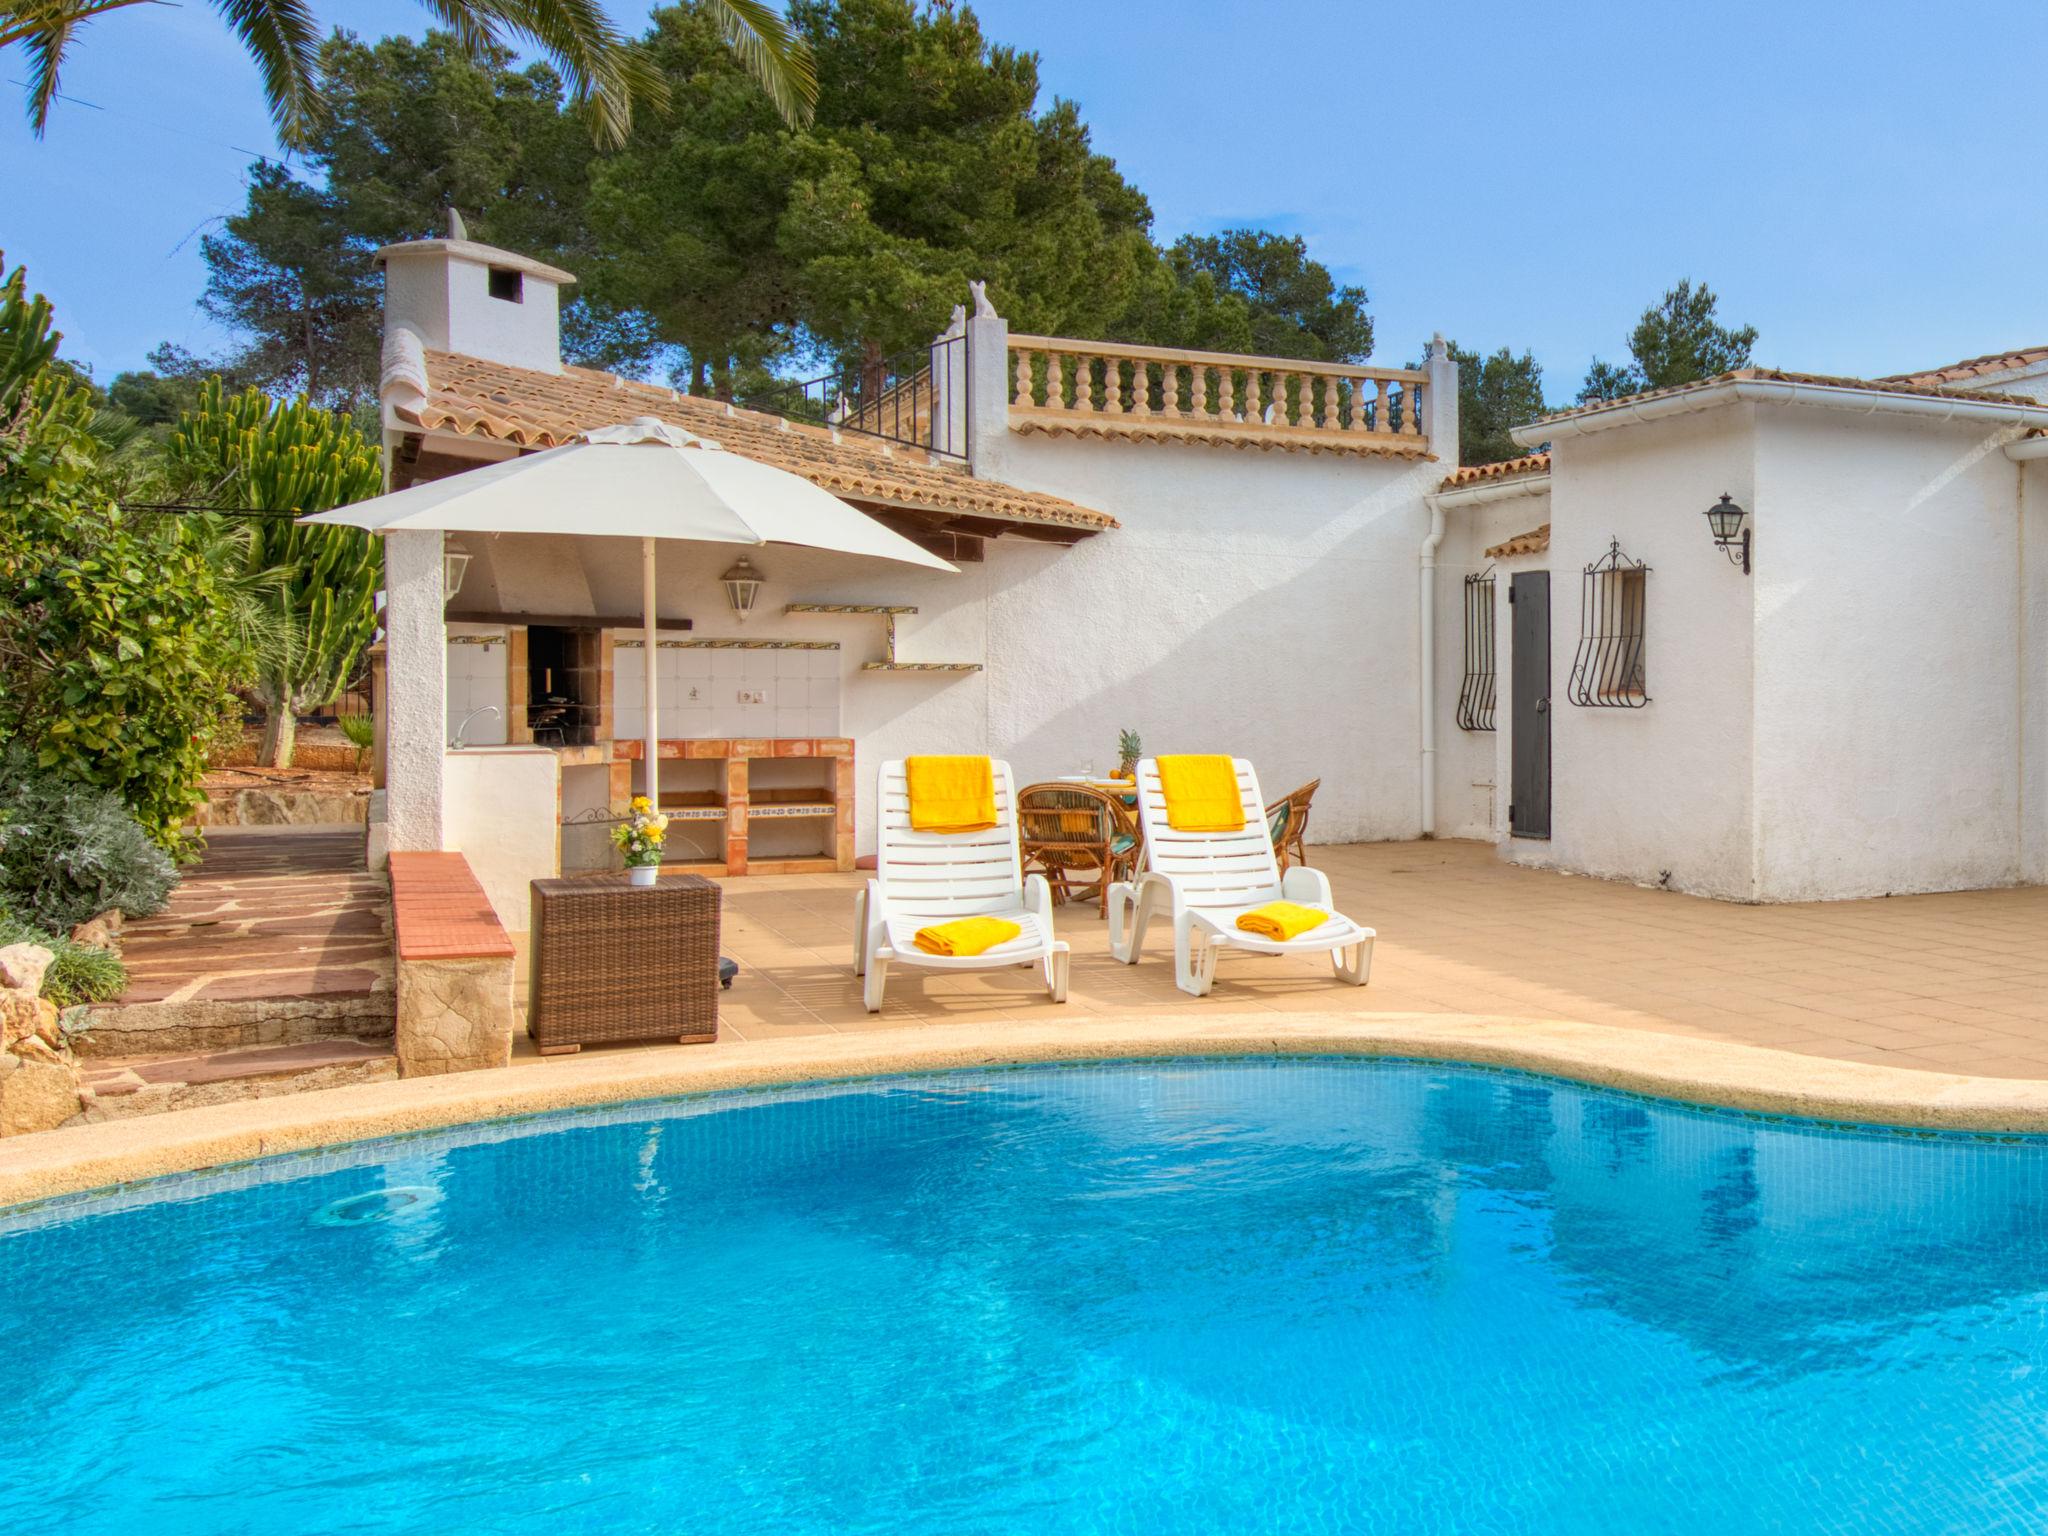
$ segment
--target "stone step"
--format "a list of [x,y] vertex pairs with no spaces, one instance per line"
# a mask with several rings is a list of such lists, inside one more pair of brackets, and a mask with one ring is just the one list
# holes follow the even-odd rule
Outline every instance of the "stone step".
[[323,1039],[298,1043],[217,1051],[96,1060],[86,1065],[81,1086],[82,1120],[91,1122],[394,1078],[399,1075],[392,1040],[381,1040]]
[[396,999],[388,981],[380,975],[358,982],[359,989],[332,990],[337,975],[330,971],[314,975],[302,996],[283,995],[294,978],[274,976],[250,988],[251,996],[173,1001],[88,1005],[77,1016],[73,1045],[80,1057],[96,1062],[137,1057],[165,1057],[344,1040],[390,1042],[396,1029]]

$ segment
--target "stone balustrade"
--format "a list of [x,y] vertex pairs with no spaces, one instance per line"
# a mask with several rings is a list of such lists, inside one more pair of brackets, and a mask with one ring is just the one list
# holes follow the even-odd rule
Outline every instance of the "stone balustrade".
[[1249,442],[1310,449],[1423,455],[1430,451],[1424,412],[1425,372],[1012,334],[1006,368],[1012,429]]

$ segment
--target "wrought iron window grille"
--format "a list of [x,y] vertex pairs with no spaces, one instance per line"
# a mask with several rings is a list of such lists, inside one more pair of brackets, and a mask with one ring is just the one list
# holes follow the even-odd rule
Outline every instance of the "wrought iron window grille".
[[1625,555],[1616,538],[1606,555],[1583,569],[1580,635],[1568,684],[1568,697],[1574,705],[1591,708],[1640,708],[1650,702],[1646,684],[1646,627],[1648,566]]
[[864,435],[954,458],[967,457],[966,424],[969,418],[967,338],[964,334],[942,337],[929,346],[870,364],[855,364],[814,380],[787,383],[736,402],[743,408],[782,416],[790,420]]
[[1462,678],[1455,720],[1460,729],[1473,732],[1495,731],[1496,680],[1495,583],[1492,566],[1464,577],[1464,658]]

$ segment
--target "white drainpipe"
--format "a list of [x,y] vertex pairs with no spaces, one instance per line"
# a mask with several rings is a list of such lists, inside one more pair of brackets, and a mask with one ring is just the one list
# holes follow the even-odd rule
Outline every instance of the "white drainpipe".
[[1421,836],[1434,837],[1435,811],[1434,763],[1436,752],[1436,728],[1434,710],[1435,636],[1434,631],[1436,554],[1445,534],[1445,513],[1438,497],[1425,498],[1431,515],[1430,527],[1420,549],[1420,663],[1419,674],[1420,750],[1420,798]]

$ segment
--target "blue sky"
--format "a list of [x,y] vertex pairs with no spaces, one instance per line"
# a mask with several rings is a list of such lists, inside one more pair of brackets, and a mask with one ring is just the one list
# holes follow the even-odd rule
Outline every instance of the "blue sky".
[[[1575,4],[1214,3],[1210,0],[987,0],[973,7],[994,39],[1040,52],[1046,90],[1078,100],[1097,142],[1152,199],[1160,238],[1245,223],[1300,233],[1341,278],[1368,288],[1382,362],[1406,362],[1437,329],[1472,347],[1534,349],[1554,400],[1573,393],[1591,355],[1621,356],[1633,317],[1680,275],[1705,279],[1721,294],[1724,317],[1760,328],[1759,361],[1823,373],[1880,374],[2048,340],[2048,165],[2027,131],[2048,46],[2048,7],[2029,4]],[[240,205],[247,162],[272,145],[251,66],[204,0],[120,12],[88,28],[65,74],[65,91],[104,110],[62,103],[44,142],[27,134],[14,84],[0,120],[0,249],[57,303],[69,353],[109,377],[165,338],[204,352],[221,342],[194,307],[204,280],[197,235]],[[401,0],[327,0],[320,13],[366,34],[421,27],[422,10]],[[0,80],[23,78],[19,53],[7,53]],[[644,8],[618,3],[618,19],[636,26]]]

